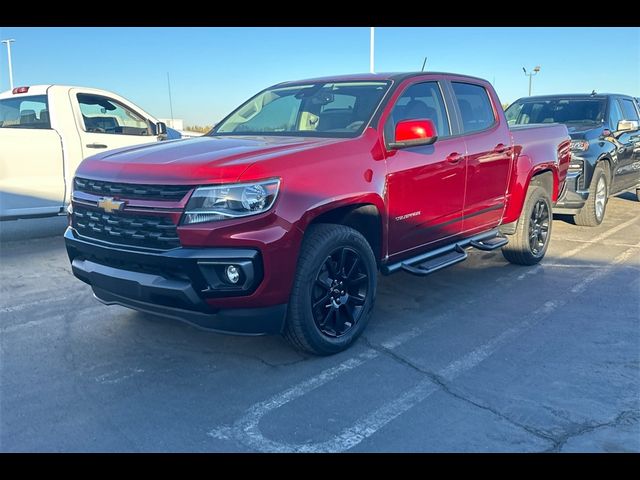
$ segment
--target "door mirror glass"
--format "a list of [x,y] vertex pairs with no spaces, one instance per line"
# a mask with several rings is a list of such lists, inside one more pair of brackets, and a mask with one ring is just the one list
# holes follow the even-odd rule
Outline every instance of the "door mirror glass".
[[437,132],[433,121],[426,119],[417,119],[415,120],[404,120],[397,123],[395,130],[395,141],[389,145],[392,149],[398,149],[422,145],[429,145],[434,143],[437,139]]
[[618,132],[633,131],[637,131],[639,128],[639,122],[635,120],[622,120],[618,122],[617,129]]
[[156,125],[156,135],[167,135],[167,125],[163,122],[158,122]]

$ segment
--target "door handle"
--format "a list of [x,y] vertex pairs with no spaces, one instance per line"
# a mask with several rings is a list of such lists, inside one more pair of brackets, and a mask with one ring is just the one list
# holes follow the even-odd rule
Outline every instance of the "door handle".
[[454,152],[447,156],[446,159],[447,162],[452,164],[456,164],[460,163],[463,159],[464,157],[456,152]]
[[93,143],[91,144],[86,144],[87,149],[88,148],[92,148],[99,149],[108,148],[107,145],[103,144]]
[[502,153],[506,152],[509,148],[509,147],[501,143],[500,143],[494,147],[493,152],[496,153]]

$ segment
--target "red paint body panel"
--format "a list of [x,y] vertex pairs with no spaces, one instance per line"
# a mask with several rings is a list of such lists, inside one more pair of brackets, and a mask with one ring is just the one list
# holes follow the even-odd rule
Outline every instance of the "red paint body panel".
[[396,129],[396,134],[395,138],[396,142],[400,142],[423,139],[429,139],[437,136],[436,128],[432,121],[427,119],[428,120],[407,120],[398,122]]
[[534,175],[547,171],[552,172],[554,181],[552,200],[557,201],[565,181],[571,157],[570,152],[570,143],[563,125],[555,124],[551,125],[534,125],[522,129],[518,128],[511,130],[514,146],[514,161],[508,191],[508,199],[502,223],[510,223],[517,220],[525,200],[527,189],[531,179]]
[[464,140],[448,138],[430,145],[392,152],[387,159],[387,182],[388,186],[386,200],[389,218],[389,256],[397,256],[425,245],[461,234],[465,186],[465,176],[466,168],[464,159],[457,163],[451,163],[446,159],[458,151],[464,158]]
[[[383,101],[377,119],[357,138],[313,138],[270,136],[236,136],[206,137],[119,149],[87,158],[78,169],[77,176],[98,180],[141,184],[200,185],[281,178],[279,197],[270,211],[251,217],[191,225],[178,225],[177,231],[182,247],[251,247],[260,252],[264,268],[264,278],[256,290],[248,296],[207,299],[210,305],[221,308],[251,308],[287,303],[296,269],[298,255],[305,230],[316,217],[335,208],[367,204],[375,206],[381,218],[381,262],[401,259],[455,238],[516,220],[521,210],[531,176],[548,169],[554,176],[554,200],[563,183],[568,165],[568,135],[565,127],[560,125],[510,131],[493,88],[485,81],[447,74],[425,74],[402,80]],[[446,82],[458,79],[480,84],[490,92],[497,119],[495,127],[470,135],[460,134],[438,140],[432,145],[393,150],[386,148],[383,127],[396,99],[407,86],[420,81]],[[190,194],[176,202],[129,200],[127,210],[141,209],[146,213],[154,207],[157,214],[170,216],[177,225]],[[393,79],[388,74],[331,77],[331,81]]]
[[488,83],[484,81],[483,85],[489,93],[496,120],[496,124],[487,130],[464,136],[467,153],[467,178],[465,196],[463,232],[473,232],[496,227],[500,224],[505,206],[508,181],[512,166],[512,148],[510,132],[507,124],[503,119],[502,107],[495,92]]

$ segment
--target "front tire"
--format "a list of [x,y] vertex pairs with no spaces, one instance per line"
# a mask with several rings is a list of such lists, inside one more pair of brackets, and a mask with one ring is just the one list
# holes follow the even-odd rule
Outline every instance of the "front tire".
[[503,257],[511,263],[522,265],[534,265],[542,260],[548,248],[552,227],[551,200],[548,192],[542,186],[531,185],[517,224],[516,232],[510,237],[509,242],[502,250]]
[[609,187],[608,176],[606,171],[601,162],[595,168],[591,183],[589,190],[589,196],[586,203],[578,214],[574,215],[574,221],[576,225],[585,226],[597,226],[601,224],[604,219],[608,199]]
[[369,321],[373,309],[377,283],[377,268],[374,254],[367,240],[357,231],[349,227],[332,224],[317,224],[309,227],[302,244],[290,300],[284,336],[297,349],[318,355],[331,355],[347,349],[362,333]]
[[636,189],[636,196],[638,201],[640,202],[640,188]]

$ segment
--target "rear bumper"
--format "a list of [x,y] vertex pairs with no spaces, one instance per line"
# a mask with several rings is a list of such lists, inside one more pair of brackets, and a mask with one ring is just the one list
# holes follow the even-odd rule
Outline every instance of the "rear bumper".
[[[262,279],[262,264],[258,250],[253,249],[207,248],[179,248],[159,253],[132,251],[89,242],[77,236],[71,227],[65,233],[65,240],[74,275],[91,286],[96,297],[105,304],[117,304],[138,310],[177,319],[205,329],[237,334],[254,335],[282,333],[284,324],[287,304],[274,305],[255,308],[218,308],[211,306],[207,299],[231,296],[238,297],[249,294],[256,289]],[[238,265],[242,272],[242,278],[236,285],[225,284],[221,278],[220,268],[228,264]]]

